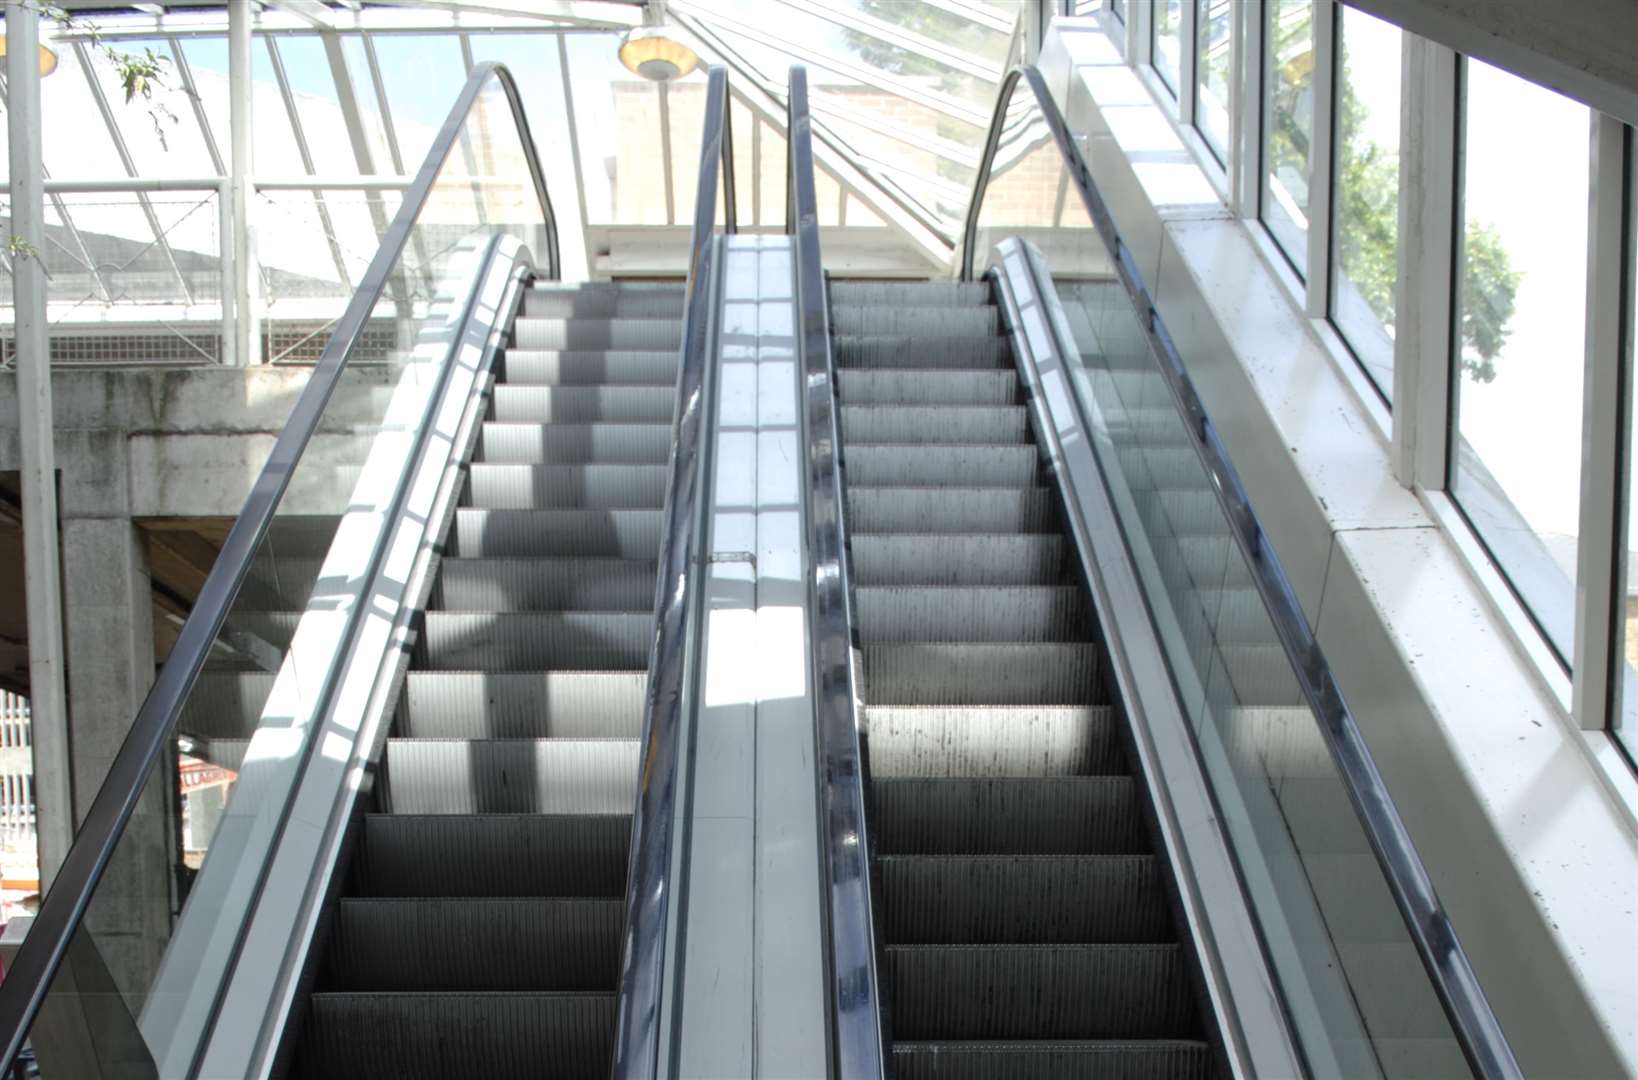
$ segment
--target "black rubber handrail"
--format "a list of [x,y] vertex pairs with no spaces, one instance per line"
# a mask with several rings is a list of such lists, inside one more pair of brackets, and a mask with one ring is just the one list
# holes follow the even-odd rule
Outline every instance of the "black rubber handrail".
[[886,1055],[880,1003],[858,696],[855,680],[853,600],[842,484],[835,369],[820,245],[811,120],[805,67],[793,66],[789,74],[787,230],[793,241],[808,467],[804,498],[808,528],[811,662],[820,777],[820,821],[826,897],[827,968],[832,1046],[832,1076],[868,1080],[885,1076]]
[[703,601],[698,585],[706,562],[705,474],[709,464],[707,418],[714,395],[716,365],[710,355],[713,294],[712,246],[720,167],[726,233],[737,232],[727,70],[718,66],[709,72],[692,234],[669,479],[662,520],[655,607],[655,635],[650,651],[638,793],[632,821],[623,941],[611,1073],[618,1080],[651,1080],[656,1074],[661,1048],[670,1038],[661,1028],[669,913],[676,889],[671,873],[679,787],[680,731],[697,682],[697,640]]
[[1186,426],[1289,661],[1305,701],[1314,714],[1330,754],[1417,951],[1471,1069],[1486,1080],[1522,1080],[1523,1075],[1336,680],[1277,555],[1264,532],[1237,473],[1104,200],[1042,76],[1032,65],[1011,68],[1000,88],[964,228],[961,280],[972,281],[979,214],[1013,94],[1022,81],[1034,96],[1098,234],[1112,256],[1118,276],[1133,301],[1174,402]]
[[168,656],[108,771],[26,937],[0,985],[0,1031],[5,1039],[0,1074],[9,1070],[46,995],[149,778],[168,751],[177,720],[263,542],[291,478],[376,307],[389,285],[421,212],[480,95],[492,78],[503,88],[516,124],[545,224],[547,277],[558,277],[559,261],[555,219],[535,146],[515,82],[505,66],[487,61],[474,67],[304,387],[228,535]]

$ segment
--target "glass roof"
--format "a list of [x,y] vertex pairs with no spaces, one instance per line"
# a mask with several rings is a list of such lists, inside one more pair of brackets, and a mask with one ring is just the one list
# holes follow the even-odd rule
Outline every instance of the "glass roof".
[[[311,283],[307,296],[347,287],[368,257],[383,219],[355,191],[290,191],[292,180],[413,175],[474,62],[504,62],[518,79],[567,245],[600,229],[688,224],[704,98],[704,70],[662,88],[631,75],[615,56],[624,30],[641,21],[641,7],[616,0],[484,0],[480,3],[271,0],[258,11],[253,49],[255,171],[264,272]],[[1018,48],[1019,0],[669,0],[669,20],[709,64],[727,64],[732,72],[739,221],[753,227],[782,228],[784,217],[784,99],[789,65],[807,64],[817,133],[822,224],[893,231],[932,266],[946,260],[960,226],[998,81]],[[205,181],[222,176],[229,150],[227,16],[222,4],[183,3],[68,4],[76,19],[95,24],[102,41],[127,52],[151,49],[167,62],[164,87],[149,100],[126,102],[113,68],[81,28],[51,33],[59,69],[41,85],[46,176],[60,181],[160,177]],[[160,267],[217,254],[218,231],[177,227],[154,210],[157,195],[58,198],[48,209],[62,236],[60,256],[72,264],[100,245],[144,245],[168,252]],[[203,190],[159,202],[200,206],[215,198]],[[176,300],[194,300],[178,264]],[[143,295],[162,296],[157,279]]]

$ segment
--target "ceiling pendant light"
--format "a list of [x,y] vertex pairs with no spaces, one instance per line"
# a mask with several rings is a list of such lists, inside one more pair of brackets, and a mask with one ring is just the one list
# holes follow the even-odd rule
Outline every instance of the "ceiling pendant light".
[[631,71],[653,82],[669,82],[686,76],[696,68],[700,59],[693,49],[673,36],[673,29],[666,26],[664,0],[649,0],[644,9],[644,25],[628,32],[619,48],[619,59]]
[[[51,74],[57,67],[58,60],[57,53],[43,43],[38,45],[40,77],[44,77]],[[4,30],[0,28],[0,62],[6,55],[6,36]]]

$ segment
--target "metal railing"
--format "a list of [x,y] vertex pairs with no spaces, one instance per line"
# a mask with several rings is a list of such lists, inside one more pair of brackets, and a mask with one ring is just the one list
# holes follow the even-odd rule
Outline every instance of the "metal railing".
[[655,636],[650,651],[638,793],[633,815],[612,1070],[618,1080],[652,1078],[671,1035],[663,1028],[669,925],[678,882],[673,877],[674,840],[679,821],[680,737],[685,712],[694,706],[699,672],[698,643],[705,599],[700,588],[708,555],[704,498],[711,461],[709,432],[716,394],[716,358],[710,354],[715,311],[716,247],[713,242],[719,190],[723,197],[725,232],[737,232],[727,70],[719,67],[709,73],[690,252],[668,488],[662,520],[655,607]]
[[833,1056],[832,1075],[860,1079],[885,1076],[886,1055],[881,1018],[862,749],[859,729],[860,699],[855,679],[853,603],[841,471],[836,372],[831,345],[826,284],[823,271],[806,70],[794,65],[789,75],[787,231],[793,240],[808,470],[804,492],[808,526],[810,655],[820,771],[820,802],[828,956],[827,971]]
[[1001,85],[966,221],[960,267],[961,280],[973,281],[976,246],[986,191],[1006,129],[1012,98],[1022,83],[1033,97],[1093,227],[1112,258],[1114,273],[1135,306],[1147,343],[1214,491],[1235,545],[1247,563],[1257,595],[1271,620],[1302,697],[1318,723],[1320,733],[1427,976],[1473,1074],[1486,1078],[1515,1078],[1523,1075],[1337,682],[1282,565],[1254,511],[1248,495],[1170,335],[1081,153],[1041,74],[1031,65],[1012,69]]
[[544,179],[517,88],[508,70],[495,63],[475,66],[304,388],[235,521],[181,631],[95,797],[33,925],[0,986],[0,1074],[9,1070],[63,963],[71,940],[80,932],[95,893],[143,793],[172,746],[172,737],[189,694],[216,645],[299,464],[376,308],[392,284],[397,267],[469,117],[494,82],[509,106],[537,201],[547,274],[556,277],[558,264],[556,227]]

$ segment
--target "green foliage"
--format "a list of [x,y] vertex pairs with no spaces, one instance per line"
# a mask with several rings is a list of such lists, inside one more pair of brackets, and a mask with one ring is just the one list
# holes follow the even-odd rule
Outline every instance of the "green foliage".
[[54,21],[62,30],[86,35],[93,49],[102,55],[115,71],[127,105],[139,96],[150,104],[149,115],[162,148],[168,149],[166,124],[178,124],[178,118],[162,103],[153,101],[154,90],[165,90],[170,58],[156,54],[151,48],[146,48],[139,54],[117,49],[105,42],[96,24],[73,15],[65,9],[41,0],[23,0],[23,6],[37,11],[42,17]]
[[1513,269],[1500,237],[1493,225],[1469,225],[1465,232],[1462,284],[1462,338],[1465,348],[1461,363],[1463,370],[1478,382],[1490,383],[1496,376],[1495,359],[1505,344],[1509,331],[1508,324],[1514,312],[1516,295],[1521,275]]

